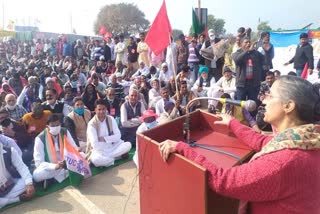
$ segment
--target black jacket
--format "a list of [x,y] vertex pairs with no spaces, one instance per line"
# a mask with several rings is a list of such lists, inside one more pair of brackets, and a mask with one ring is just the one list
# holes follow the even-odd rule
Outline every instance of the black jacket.
[[252,87],[259,87],[260,85],[263,69],[264,61],[265,63],[264,57],[261,53],[255,50],[247,51],[245,51],[241,49],[240,49],[232,55],[233,60],[234,59],[236,66],[236,87],[245,87],[249,85],[247,85],[246,76],[246,68],[248,59],[251,59],[253,64],[253,81],[250,83]]
[[293,63],[294,63],[294,68],[297,69],[303,69],[306,63],[308,63],[308,68],[310,69],[314,69],[314,64],[313,47],[308,43],[302,46],[299,44],[297,47],[295,55],[289,62],[290,64]]

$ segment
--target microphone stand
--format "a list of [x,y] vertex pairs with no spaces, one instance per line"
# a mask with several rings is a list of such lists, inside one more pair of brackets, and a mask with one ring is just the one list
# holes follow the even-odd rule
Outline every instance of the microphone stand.
[[198,144],[194,140],[190,140],[190,114],[189,107],[191,104],[192,103],[199,100],[210,100],[219,101],[219,98],[205,97],[198,97],[189,101],[187,105],[186,106],[186,110],[185,121],[183,125],[183,132],[185,143],[189,144],[189,146],[194,147],[198,147],[204,149],[206,149],[212,151],[230,156],[236,159],[241,163],[241,158],[238,156],[232,153],[217,149],[216,149]]
[[187,144],[190,144],[190,115],[189,106],[194,102],[200,100],[210,100],[219,101],[219,98],[205,97],[196,97],[188,102],[186,106],[186,114],[185,121],[183,127],[183,129],[184,139]]

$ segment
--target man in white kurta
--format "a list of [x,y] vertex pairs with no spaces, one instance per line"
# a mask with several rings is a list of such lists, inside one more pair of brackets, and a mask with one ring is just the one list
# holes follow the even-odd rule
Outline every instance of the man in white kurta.
[[120,159],[121,157],[129,152],[131,148],[131,143],[121,140],[121,134],[117,124],[114,118],[107,115],[107,107],[105,101],[100,99],[96,101],[95,107],[95,111],[96,115],[92,118],[88,124],[87,133],[88,141],[90,144],[91,150],[90,161],[97,167],[104,167],[112,165],[116,159]]
[[[0,208],[12,203],[19,202],[20,200],[27,199],[31,198],[35,191],[32,180],[32,176],[29,171],[27,167],[23,162],[21,157],[16,150],[12,147],[6,147],[6,149],[3,149],[3,145],[0,141],[0,187],[4,189],[9,186],[7,185],[12,182],[13,188],[11,185],[11,190],[6,193],[3,192],[0,195]],[[8,167],[7,164],[12,165]],[[0,188],[0,193],[2,192]],[[7,158],[4,157],[7,155]]]
[[[48,119],[48,127],[35,138],[34,153],[34,159],[36,168],[33,173],[33,177],[36,182],[40,182],[49,179],[53,178],[60,183],[68,177],[68,171],[65,166],[65,163],[63,155],[63,144],[61,144],[61,141],[64,136],[68,138],[69,142],[74,148],[78,149],[74,140],[68,130],[64,128],[61,128],[60,115],[56,114],[52,114]],[[53,144],[53,151],[51,152],[49,151],[48,140],[50,136]],[[56,160],[52,160],[51,158],[55,152]],[[49,155],[45,154],[46,147]]]

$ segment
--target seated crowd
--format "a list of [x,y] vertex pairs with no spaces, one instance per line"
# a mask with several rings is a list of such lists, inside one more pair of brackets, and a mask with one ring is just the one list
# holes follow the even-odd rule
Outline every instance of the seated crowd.
[[[254,49],[247,37],[242,37],[232,56],[236,68],[225,65],[224,56],[218,59],[209,60],[201,55],[201,51],[220,40],[211,36],[213,32],[209,30],[209,38],[206,42],[202,34],[199,39],[195,34],[190,44],[180,35],[178,45],[169,46],[166,52],[156,56],[144,41],[145,34],[141,32],[138,44],[132,37],[128,45],[124,43],[123,37],[110,38],[102,44],[97,40],[85,38],[74,43],[73,49],[66,45],[68,41],[64,38],[59,38],[57,42],[50,40],[24,43],[11,40],[6,43],[0,42],[1,74],[3,74],[0,101],[0,208],[12,203],[31,198],[35,191],[34,182],[40,182],[45,186],[53,182],[62,182],[69,176],[63,154],[64,143],[67,142],[82,154],[96,167],[106,167],[114,164],[115,160],[128,157],[128,153],[132,147],[138,148],[136,141],[136,134],[172,120],[198,108],[204,108],[212,112],[224,112],[233,114],[240,122],[249,126],[259,132],[263,130],[271,131],[271,126],[263,121],[263,101],[268,94],[278,72],[272,72],[264,69],[266,64],[263,54]],[[243,100],[252,99],[259,104],[258,110],[251,112],[238,107],[213,101],[188,103],[196,97],[226,98]],[[245,68],[249,57],[253,62],[249,70]],[[137,152],[133,158],[138,167]],[[126,49],[121,48],[125,44]]]

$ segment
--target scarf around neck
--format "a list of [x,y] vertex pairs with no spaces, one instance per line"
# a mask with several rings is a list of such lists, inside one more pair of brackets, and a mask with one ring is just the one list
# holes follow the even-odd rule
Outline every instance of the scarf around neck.
[[306,124],[297,127],[289,128],[282,132],[278,134],[262,148],[260,152],[256,153],[251,160],[251,161],[265,154],[271,153],[285,149],[289,149],[312,150],[320,150],[320,125],[312,124]]

